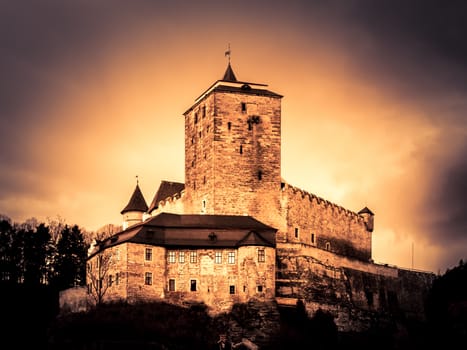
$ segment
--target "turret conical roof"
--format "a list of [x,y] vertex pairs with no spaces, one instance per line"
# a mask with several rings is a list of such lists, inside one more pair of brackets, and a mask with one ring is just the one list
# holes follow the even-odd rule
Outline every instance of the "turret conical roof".
[[228,66],[225,72],[222,80],[224,81],[237,82],[237,80],[232,68],[229,61]]
[[134,211],[145,212],[149,209],[148,208],[147,204],[141,191],[138,184],[137,184],[135,189],[128,203],[125,208],[121,211],[121,214],[124,214],[125,212]]

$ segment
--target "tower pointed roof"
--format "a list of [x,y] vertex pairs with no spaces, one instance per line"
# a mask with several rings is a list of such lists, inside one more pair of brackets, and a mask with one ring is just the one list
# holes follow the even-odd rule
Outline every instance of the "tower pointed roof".
[[227,68],[225,72],[222,80],[225,81],[233,82],[237,82],[237,80],[230,63],[229,61]]
[[145,212],[149,209],[143,195],[138,184],[137,184],[135,189],[128,203],[125,207],[121,212],[122,215],[126,212],[133,211]]

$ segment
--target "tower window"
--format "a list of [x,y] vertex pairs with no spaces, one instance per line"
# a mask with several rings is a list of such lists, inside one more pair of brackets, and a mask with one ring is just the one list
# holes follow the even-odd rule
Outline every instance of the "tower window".
[[259,170],[257,174],[258,178],[258,180],[262,180],[263,174],[261,170]]
[[204,118],[206,115],[206,106],[203,106],[202,109],[202,117]]
[[235,294],[235,286],[234,285],[230,285],[229,288],[229,293],[231,294]]
[[328,242],[326,242],[325,247],[325,249],[329,251],[331,248],[330,247],[330,243]]
[[259,249],[258,252],[258,262],[265,262],[265,250],[263,249]]
[[184,251],[180,251],[179,254],[179,261],[180,263],[184,263],[185,261],[185,253]]
[[215,263],[217,264],[221,264],[222,262],[222,252],[218,251],[216,251],[215,254]]
[[299,236],[299,229],[297,228],[295,228],[295,238],[298,238]]
[[244,146],[240,145],[239,153],[242,154],[243,154],[243,147]]
[[145,275],[145,285],[152,285],[152,273],[150,272],[146,272]]
[[235,264],[235,252],[228,252],[228,263],[231,264]]
[[199,114],[195,113],[194,118],[194,123],[196,124],[198,121],[198,115]]
[[246,109],[246,104],[247,103],[243,102],[241,104],[241,110],[244,114],[246,112],[247,108]]
[[196,263],[197,261],[197,255],[196,251],[191,251],[190,254],[190,263]]
[[311,235],[311,243],[314,244],[315,244],[315,235],[313,232]]
[[[206,176],[203,176],[203,184],[206,184]],[[203,207],[205,207],[205,203],[203,200],[204,204]]]
[[258,285],[257,287],[257,291],[261,293],[263,290],[263,286],[262,285]]
[[168,254],[168,262],[171,263],[175,263],[176,261],[176,252],[174,251],[169,251]]
[[147,261],[151,261],[152,259],[152,249],[150,248],[145,248],[145,260]]
[[230,122],[227,123],[228,128],[229,132],[231,129],[232,123]]

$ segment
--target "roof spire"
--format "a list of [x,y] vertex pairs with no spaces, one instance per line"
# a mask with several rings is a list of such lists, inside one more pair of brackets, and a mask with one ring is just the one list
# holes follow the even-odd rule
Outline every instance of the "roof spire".
[[136,184],[139,185],[139,182],[138,175],[134,176],[136,177]]
[[228,45],[228,49],[229,50],[225,51],[225,56],[228,56],[228,66],[226,70],[222,79],[223,81],[236,82],[237,80],[235,75],[231,67],[230,63],[231,53],[230,44]]

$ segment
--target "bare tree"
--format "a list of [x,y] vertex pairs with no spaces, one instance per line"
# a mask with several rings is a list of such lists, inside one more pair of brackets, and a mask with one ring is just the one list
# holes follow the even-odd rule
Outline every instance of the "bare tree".
[[113,264],[113,255],[110,251],[110,249],[106,249],[97,253],[97,254],[88,260],[87,267],[87,277],[88,293],[91,297],[95,303],[97,305],[101,304],[108,289],[110,285],[109,280],[109,273]]

